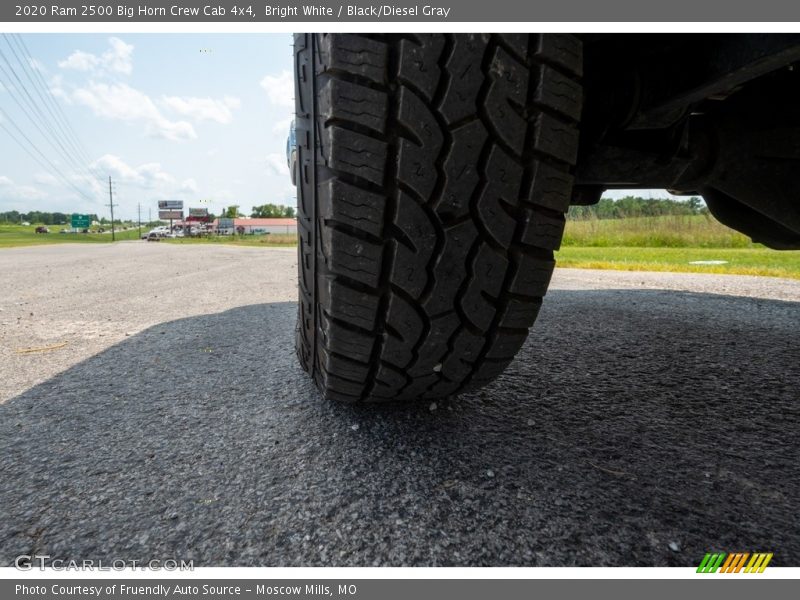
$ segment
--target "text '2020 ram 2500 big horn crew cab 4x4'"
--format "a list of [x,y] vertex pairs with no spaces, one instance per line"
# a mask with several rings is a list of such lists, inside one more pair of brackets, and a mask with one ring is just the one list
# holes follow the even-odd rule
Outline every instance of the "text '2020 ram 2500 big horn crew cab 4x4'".
[[483,385],[505,369],[526,339],[547,289],[569,206],[597,203],[605,189],[662,188],[677,194],[702,195],[712,213],[722,222],[775,249],[800,249],[800,109],[800,79],[794,64],[800,60],[800,36],[788,34],[705,35],[515,34],[296,34],[295,43],[296,117],[287,157],[297,184],[300,294],[297,345],[298,358],[326,397],[343,401],[408,400],[448,396]]

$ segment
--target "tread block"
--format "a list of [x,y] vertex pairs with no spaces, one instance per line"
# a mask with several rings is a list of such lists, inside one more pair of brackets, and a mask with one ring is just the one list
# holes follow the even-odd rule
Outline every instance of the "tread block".
[[583,58],[581,41],[573,35],[567,34],[540,34],[538,38],[534,57],[558,66],[578,77],[583,75]]
[[363,383],[351,381],[342,377],[327,372],[324,377],[326,387],[333,391],[350,396],[358,396],[363,393],[365,386]]
[[479,336],[465,329],[461,329],[452,342],[453,351],[443,360],[441,372],[449,379],[460,381],[466,378],[473,370],[472,366],[477,360],[486,340],[483,336]]
[[573,179],[569,172],[560,169],[550,164],[538,160],[534,167],[532,187],[526,200],[531,203],[561,212],[565,212],[569,209]]
[[500,147],[495,145],[490,152],[486,170],[487,185],[482,191],[477,203],[477,209],[483,219],[482,223],[498,243],[505,247],[509,247],[512,241],[517,222],[501,205],[501,200],[512,206],[517,206],[523,172],[522,167],[517,163]]
[[522,301],[513,298],[508,300],[502,310],[499,326],[506,328],[523,328],[527,329],[531,327],[535,321],[541,306],[541,300]]
[[475,256],[472,263],[472,272],[473,276],[460,303],[463,311],[467,318],[475,325],[484,331],[488,330],[494,318],[496,312],[495,305],[487,299],[486,295],[497,298],[500,294],[508,266],[508,261],[506,257],[486,244],[482,244]]
[[368,127],[381,133],[385,131],[388,98],[387,94],[362,85],[334,78],[329,78],[319,91],[319,110],[329,119],[339,119],[349,121]]
[[399,80],[412,84],[424,96],[427,101],[431,101],[433,97],[441,75],[438,61],[445,44],[442,34],[416,34],[417,42],[406,39],[401,40],[399,47],[399,57],[398,76]]
[[369,362],[374,341],[373,336],[366,333],[346,328],[326,315],[323,311],[320,311],[319,320],[321,338],[326,348],[336,348],[337,353],[349,356],[357,361],[365,363]]
[[322,72],[333,70],[341,71],[364,77],[378,84],[387,84],[387,62],[388,50],[386,44],[372,39],[351,35],[320,34],[318,46]]
[[546,64],[540,68],[540,74],[538,84],[534,93],[534,100],[542,106],[552,109],[573,120],[577,121],[581,116],[583,97],[581,84]]
[[483,146],[488,136],[486,129],[480,121],[472,121],[459,127],[452,132],[453,140],[453,146],[444,163],[443,169],[446,177],[446,182],[441,196],[435,206],[436,212],[444,219],[458,219],[468,214],[470,209],[469,203],[479,179],[478,163]]
[[439,317],[431,319],[429,331],[418,351],[418,358],[415,364],[409,368],[408,373],[413,377],[420,377],[435,373],[434,369],[441,359],[448,351],[448,340],[462,323],[454,311]]
[[405,388],[401,392],[399,399],[412,401],[413,400],[418,400],[429,396],[427,394],[428,388],[436,383],[439,379],[439,375],[432,372],[423,376],[417,377]]
[[430,297],[425,301],[424,308],[428,314],[437,314],[454,309],[454,290],[458,289],[466,277],[466,259],[470,248],[476,238],[477,231],[472,221],[465,221],[457,225],[445,230],[445,244],[434,268],[434,285]]
[[401,296],[395,293],[391,293],[387,308],[386,321],[403,339],[408,344],[415,345],[421,336],[423,331],[424,325],[422,320],[416,310]]
[[385,332],[383,344],[381,351],[381,359],[401,369],[407,368],[411,363],[414,357],[410,346],[401,338]]
[[501,33],[497,35],[515,55],[517,59],[523,62],[527,60],[529,41],[529,34],[519,33]]
[[417,95],[408,88],[404,87],[400,91],[398,101],[398,122],[413,132],[417,139],[413,141],[403,138],[399,142],[397,178],[410,187],[426,201],[430,198],[437,181],[436,159],[442,147],[443,135],[437,122],[430,110]]
[[446,65],[446,71],[449,79],[440,110],[448,124],[452,124],[477,113],[476,100],[484,79],[481,69],[481,64],[490,36],[486,34],[466,34],[456,36],[451,53]]
[[524,225],[521,237],[522,243],[533,246],[550,250],[557,250],[560,246],[565,225],[565,219],[563,214],[547,214],[537,211],[526,209],[525,212]]
[[376,384],[375,389],[383,388],[386,393],[386,397],[391,397],[397,394],[401,388],[405,386],[407,382],[407,378],[403,375],[395,368],[389,367],[385,362],[381,362],[376,372],[375,376]]
[[378,185],[382,185],[384,181],[384,171],[387,147],[385,143],[372,137],[343,128],[337,125],[333,125],[324,129],[324,138],[322,150],[325,163],[329,168],[356,176]]
[[401,242],[394,245],[394,267],[391,274],[391,282],[404,290],[414,298],[419,298],[427,283],[428,277],[427,266],[436,246],[437,236],[435,229],[424,209],[412,198],[401,191],[396,207],[394,224],[415,248],[411,249]]
[[362,230],[376,237],[380,237],[383,232],[384,221],[385,197],[334,178],[326,181],[319,186],[320,197],[325,199],[319,206],[319,213],[322,218],[336,221]]
[[322,249],[328,268],[332,273],[349,277],[374,288],[379,284],[382,259],[383,247],[377,244],[324,225],[321,229],[321,240]]
[[544,297],[556,262],[552,259],[548,259],[522,254],[518,261],[518,268],[511,282],[510,291],[517,294],[534,297]]
[[328,309],[329,314],[340,321],[344,321],[358,327],[369,330],[374,329],[380,298],[375,294],[371,294],[354,289],[336,279],[326,278],[319,283],[318,290],[320,300]]
[[520,113],[521,109],[525,107],[527,100],[527,95],[529,71],[513,57],[503,47],[497,47],[491,62],[489,74],[492,80],[484,106],[488,118],[497,133],[520,157],[524,150],[527,127],[527,121]]
[[575,126],[564,122],[548,114],[541,113],[536,116],[534,126],[534,148],[541,152],[570,165],[574,165],[577,159],[578,143],[578,132]]
[[437,398],[448,397],[458,392],[461,385],[461,381],[449,381],[441,379],[430,387],[430,390],[422,397]]
[[339,355],[330,353],[324,348],[320,346],[319,361],[327,373],[336,373],[349,380],[366,382],[369,372],[369,365],[355,361]]

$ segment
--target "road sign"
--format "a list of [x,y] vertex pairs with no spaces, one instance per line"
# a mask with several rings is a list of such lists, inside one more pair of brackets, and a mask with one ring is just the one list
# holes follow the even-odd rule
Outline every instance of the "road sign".
[[163,200],[158,202],[158,206],[159,210],[183,210],[183,200]]
[[76,214],[71,214],[71,228],[82,229],[89,228],[91,225],[91,219],[90,215]]
[[159,220],[183,220],[183,212],[180,210],[159,210]]

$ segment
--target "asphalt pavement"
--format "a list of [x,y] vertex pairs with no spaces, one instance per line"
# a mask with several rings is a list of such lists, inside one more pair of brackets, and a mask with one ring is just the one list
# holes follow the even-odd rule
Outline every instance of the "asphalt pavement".
[[293,357],[295,258],[293,250],[134,243],[0,250],[0,269],[14,284],[0,300],[0,381],[4,381],[0,403],[0,565],[10,565],[19,554],[47,554],[59,559],[192,560],[196,566],[659,566],[696,565],[709,550],[774,552],[773,565],[800,566],[800,282],[761,278],[559,270],[532,335],[509,370],[486,389],[446,401],[405,406],[343,406],[322,401]]

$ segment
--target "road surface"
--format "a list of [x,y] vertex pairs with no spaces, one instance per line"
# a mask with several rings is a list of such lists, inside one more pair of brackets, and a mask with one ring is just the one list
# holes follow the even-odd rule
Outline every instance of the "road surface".
[[195,566],[376,565],[664,566],[696,565],[708,550],[775,552],[774,565],[800,565],[800,393],[800,283],[775,279],[677,274],[558,270],[533,334],[510,369],[487,389],[433,405],[349,407],[323,402],[296,363],[293,352],[296,283],[294,250],[132,243],[109,245],[64,245],[0,250],[0,269],[8,286],[0,302],[0,565],[10,565],[18,554],[46,554],[62,559],[193,560]]

